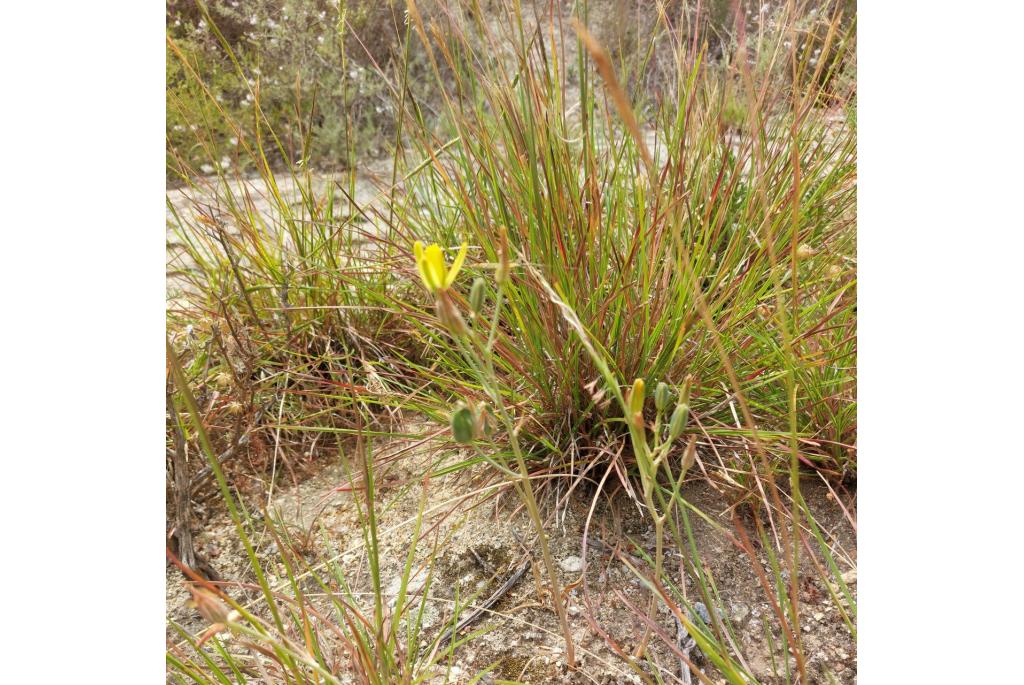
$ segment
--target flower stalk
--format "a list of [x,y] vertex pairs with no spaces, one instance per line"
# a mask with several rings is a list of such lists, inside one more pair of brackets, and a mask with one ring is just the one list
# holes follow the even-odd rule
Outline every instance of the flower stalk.
[[[518,430],[501,394],[493,360],[493,348],[504,299],[504,290],[510,276],[507,238],[503,228],[499,248],[499,260],[495,275],[497,290],[494,309],[486,341],[482,341],[474,329],[466,324],[449,293],[466,255],[467,245],[464,241],[451,267],[446,266],[441,248],[435,244],[425,247],[418,241],[413,245],[417,269],[424,285],[435,297],[435,307],[439,320],[450,333],[493,405],[496,418],[505,430],[515,460],[514,469],[480,447],[479,438],[484,437],[485,410],[479,407],[475,412],[464,404],[458,405],[451,417],[453,436],[460,444],[475,444],[486,461],[513,479],[513,483],[523,502],[539,540],[541,555],[550,587],[551,597],[565,641],[567,663],[570,669],[576,669],[575,652],[559,580],[544,524],[532,485],[526,459],[519,441]],[[470,294],[471,322],[481,319],[486,286],[482,278],[474,281]]]

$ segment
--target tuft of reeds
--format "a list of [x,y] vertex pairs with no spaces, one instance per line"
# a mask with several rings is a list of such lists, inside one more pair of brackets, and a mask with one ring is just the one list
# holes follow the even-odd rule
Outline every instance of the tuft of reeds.
[[[650,49],[669,51],[678,77],[654,99],[620,85],[607,54],[581,26],[576,50],[562,49],[568,36],[555,15],[528,26],[510,5],[496,20],[516,51],[516,61],[476,48],[482,37],[504,44],[487,22],[452,19],[443,31],[413,24],[437,66],[438,87],[449,93],[442,129],[406,128],[413,159],[427,161],[395,197],[393,233],[452,246],[466,240],[472,247],[467,269],[479,275],[494,267],[500,230],[525,262],[538,269],[579,320],[620,378],[641,378],[649,385],[694,376],[693,413],[710,440],[750,440],[751,432],[738,423],[736,395],[742,392],[770,449],[784,455],[789,422],[791,378],[797,388],[795,427],[805,465],[834,473],[852,469],[855,426],[855,130],[844,123],[842,104],[821,106],[829,87],[821,65],[840,70],[852,48],[853,34],[837,14],[804,39],[822,46],[817,54],[792,45],[794,26],[784,21],[745,40],[728,59],[713,64],[665,14]],[[596,367],[541,290],[525,283],[507,290],[513,321],[498,330],[495,367],[506,376],[510,403],[529,403],[533,419],[525,428],[537,442],[568,454],[581,435],[600,441],[607,432],[626,434],[606,413]],[[469,377],[470,370],[436,338],[424,334],[424,342],[437,344],[453,377]],[[713,339],[733,365],[735,388]]]
[[[359,199],[357,168],[322,184],[307,167],[274,168],[269,159],[289,159],[254,89],[253,121],[242,128],[209,97],[220,129],[256,132],[239,144],[259,176],[196,180],[183,160],[170,156],[191,210],[167,202],[179,245],[167,318],[183,438],[203,452],[228,509],[233,507],[222,455],[246,452],[253,472],[272,483],[297,455],[334,454],[341,437],[400,433],[404,413],[448,421],[455,406],[454,438],[479,436],[486,401],[505,430],[487,433],[489,451],[479,457],[520,489],[543,546],[546,490],[533,491],[529,476],[555,470],[580,475],[599,467],[617,475],[655,527],[656,549],[635,548],[630,567],[650,591],[651,603],[633,608],[646,630],[637,654],[655,638],[677,653],[687,678],[693,665],[654,614],[663,603],[711,663],[696,677],[754,683],[728,621],[711,610],[709,621],[695,620],[695,601],[714,609],[723,599],[697,553],[689,517],[707,518],[686,501],[686,479],[699,475],[725,488],[736,501],[730,537],[756,568],[786,657],[777,675],[789,682],[810,682],[801,637],[800,576],[809,572],[823,581],[854,634],[857,609],[832,543],[801,497],[801,479],[810,473],[835,483],[856,478],[856,228],[855,22],[838,3],[791,2],[739,22],[709,48],[706,18],[659,2],[650,36],[627,55],[604,44],[587,1],[564,14],[503,2],[491,13],[471,1],[439,3],[427,21],[411,1],[398,75],[377,70],[398,116],[392,170],[375,179],[373,200]],[[284,599],[257,581],[265,610],[261,616],[219,595],[239,615],[218,624],[256,651],[237,659],[213,632],[205,644],[183,631],[190,651],[168,650],[170,669],[200,682],[230,682],[258,651],[296,682],[331,681],[343,660],[367,682],[411,682],[427,671],[414,621],[395,622],[385,609],[378,575],[365,605],[342,589],[331,621],[316,621],[298,583]],[[446,285],[443,304],[419,285],[415,241],[451,248],[465,243],[463,278]],[[372,460],[368,451],[349,455],[368,487],[360,521],[371,558],[375,548]],[[431,67],[437,98],[422,103],[405,87],[412,53]],[[665,560],[667,549],[677,550],[701,597],[690,597]],[[474,331],[489,322],[472,354],[453,332]],[[319,579],[333,598],[345,584],[337,574]],[[200,93],[204,78],[182,62]],[[282,551],[297,573],[305,562]],[[500,279],[497,298],[483,285]]]

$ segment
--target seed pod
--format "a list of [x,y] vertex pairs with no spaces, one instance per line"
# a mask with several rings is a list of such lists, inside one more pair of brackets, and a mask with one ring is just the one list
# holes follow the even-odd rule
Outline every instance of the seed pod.
[[485,290],[485,284],[483,279],[479,277],[475,279],[471,288],[469,301],[470,303],[470,307],[474,315],[478,315],[482,308],[484,300]]
[[468,329],[458,310],[451,300],[447,292],[443,292],[438,295],[435,307],[439,320],[449,331],[455,337],[460,337],[468,334]]
[[205,620],[212,624],[224,624],[238,619],[238,612],[229,608],[216,594],[203,588],[198,588],[190,586],[189,589],[192,595],[191,603],[199,612]]
[[451,426],[454,438],[459,444],[468,444],[472,442],[474,435],[474,418],[473,413],[470,408],[465,405],[460,403],[451,416]]
[[798,246],[796,250],[796,259],[801,260],[806,259],[813,256],[817,254],[817,250],[816,250],[809,245],[805,243]]
[[676,407],[671,417],[669,427],[669,432],[670,440],[675,441],[682,433],[688,420],[689,408],[687,404],[680,403]]
[[696,454],[696,441],[697,435],[692,435],[685,450],[681,465],[681,470],[684,474],[692,467],[695,462]]
[[489,410],[486,404],[481,402],[477,404],[474,410],[474,414],[475,436],[490,437],[493,431],[489,419]]
[[656,388],[655,397],[655,402],[658,412],[663,412],[667,407],[670,396],[670,390],[668,385],[664,382],[659,382]]

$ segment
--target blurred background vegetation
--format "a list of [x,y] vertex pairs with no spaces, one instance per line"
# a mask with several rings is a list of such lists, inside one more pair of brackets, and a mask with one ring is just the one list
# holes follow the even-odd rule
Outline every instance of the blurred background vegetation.
[[[195,0],[169,0],[167,7],[167,32],[184,61],[168,46],[167,63],[167,143],[193,171],[207,174],[215,172],[208,160],[219,160],[222,170],[253,163],[238,151],[240,137],[231,125],[231,119],[241,128],[243,136],[256,136],[256,103],[282,143],[276,159],[268,159],[272,166],[303,161],[318,168],[342,168],[358,157],[381,155],[387,138],[394,133],[394,115],[385,85],[371,74],[371,69],[394,75],[401,55],[404,3],[391,1],[342,3],[319,0],[218,0],[207,5],[213,26]],[[187,76],[189,69],[201,75],[206,89]],[[418,79],[410,78],[410,88],[415,89]]]
[[[435,121],[442,99],[420,41],[407,39],[405,0],[358,1],[294,0],[168,0],[166,19],[168,42],[166,62],[168,181],[220,172],[252,172],[253,156],[240,152],[240,141],[268,135],[266,122],[279,140],[262,146],[272,169],[295,165],[326,171],[350,168],[360,160],[385,156],[394,140],[396,124],[393,97],[405,82],[406,96],[426,121]],[[592,31],[609,50],[637,102],[674,97],[676,75],[669,44],[650,39],[659,30],[658,3],[593,0],[587,6]],[[739,37],[732,0],[712,0],[702,3],[664,0],[664,14],[697,23],[698,8],[709,60],[725,69]],[[767,29],[786,5],[785,0],[767,0],[759,4],[744,2],[745,30],[750,37]],[[797,37],[810,53],[823,40],[830,16],[813,10],[796,22]],[[424,0],[417,4],[425,22],[446,25],[451,19],[448,3]],[[463,20],[473,21],[494,10],[492,0],[470,3]],[[820,3],[842,9],[846,25],[855,18],[855,0]],[[836,91],[852,84],[856,77],[849,69],[829,75],[840,80]],[[561,0],[566,7],[580,5],[579,0]],[[737,108],[734,117],[740,121],[745,114]]]

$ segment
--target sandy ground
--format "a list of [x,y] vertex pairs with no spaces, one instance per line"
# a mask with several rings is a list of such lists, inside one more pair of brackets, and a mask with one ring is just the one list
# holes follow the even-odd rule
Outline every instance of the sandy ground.
[[[564,648],[555,613],[537,600],[548,592],[539,575],[528,572],[474,628],[489,631],[456,650],[453,660],[441,659],[435,682],[464,683],[492,664],[492,678],[530,683],[614,683],[641,682],[588,620],[587,596],[598,626],[628,650],[636,646],[644,630],[640,617],[626,606],[646,607],[647,593],[637,576],[599,540],[612,544],[628,535],[653,552],[653,533],[648,521],[623,494],[599,497],[589,526],[585,568],[578,570],[583,557],[581,541],[594,494],[581,488],[568,494],[564,486],[556,493],[551,487],[543,495],[549,508],[558,494],[557,520],[550,523],[552,551],[568,594],[568,615],[581,668],[574,672],[566,670]],[[450,626],[454,598],[487,598],[525,555],[520,539],[536,550],[530,526],[513,491],[494,492],[493,470],[483,465],[428,480],[423,534],[417,547],[412,586],[422,588],[428,566],[433,567],[424,620],[427,639]],[[763,683],[784,683],[778,631],[770,619],[772,609],[758,583],[751,562],[719,529],[730,529],[729,499],[702,480],[686,485],[686,500],[707,514],[717,527],[692,517],[698,554],[724,600],[720,609],[729,618],[737,646],[751,672]],[[371,588],[358,514],[350,491],[338,491],[350,482],[341,462],[326,464],[319,473],[297,486],[278,486],[269,510],[300,540],[311,532],[324,557],[336,559],[352,588],[365,592]],[[394,596],[411,539],[413,525],[423,493],[423,475],[459,458],[458,452],[431,447],[432,442],[394,440],[375,448],[380,490],[381,572],[386,596]],[[801,581],[802,638],[813,682],[853,683],[856,679],[856,645],[824,586],[810,572]],[[229,520],[220,512],[197,526],[197,547],[227,580],[252,582],[253,578]],[[820,526],[834,539],[834,553],[851,580],[856,557],[854,533],[824,485],[807,480],[803,492]],[[167,616],[195,634],[205,627],[198,615],[184,604],[188,596],[178,571],[167,569]],[[260,522],[252,530],[263,566],[275,587],[286,588],[286,578],[273,541]],[[666,682],[678,682],[678,661],[664,644],[655,638],[642,669],[647,673],[657,670]],[[675,622],[666,610],[657,616],[666,635],[675,637]],[[326,603],[315,583],[306,582],[314,602]],[[669,548],[666,564],[679,567],[679,551]],[[704,661],[697,662],[716,683],[722,677]],[[231,589],[235,599],[252,601],[255,595]],[[687,577],[688,595],[695,598],[696,585]],[[759,561],[769,574],[768,560],[761,551]],[[419,426],[424,433],[438,432],[434,426]]]

